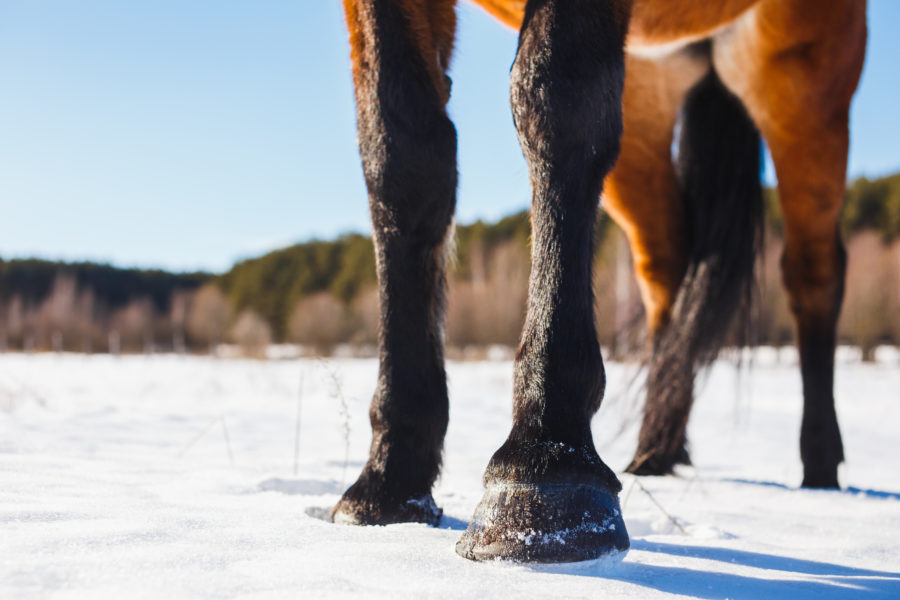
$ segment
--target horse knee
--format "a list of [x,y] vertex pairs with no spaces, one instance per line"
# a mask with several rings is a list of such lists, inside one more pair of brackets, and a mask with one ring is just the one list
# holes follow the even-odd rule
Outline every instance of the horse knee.
[[444,238],[455,208],[457,139],[455,129],[444,109],[449,98],[449,81],[444,75],[452,41],[452,4],[445,3],[450,16],[443,19],[444,43],[423,44],[415,30],[416,23],[427,23],[427,15],[391,2],[374,2],[361,9],[353,2],[347,2],[353,54],[359,146],[376,239],[383,241],[401,239],[427,249],[440,244]]
[[541,3],[529,3],[511,76],[511,99],[514,120],[523,150],[531,169],[532,182],[536,185],[557,173],[571,171],[566,180],[549,183],[592,186],[592,201],[596,200],[603,177],[611,168],[618,154],[622,125],[621,99],[624,83],[624,59],[622,43],[626,18],[617,14],[610,4],[584,1],[566,2],[549,0]]
[[456,132],[452,123],[443,111],[424,103],[408,102],[385,107],[385,113],[372,133],[363,138],[362,127],[360,134],[360,144],[366,182],[369,193],[370,207],[375,233],[381,240],[400,239],[428,248],[440,245],[444,239],[455,209],[455,197],[457,181],[456,158]]

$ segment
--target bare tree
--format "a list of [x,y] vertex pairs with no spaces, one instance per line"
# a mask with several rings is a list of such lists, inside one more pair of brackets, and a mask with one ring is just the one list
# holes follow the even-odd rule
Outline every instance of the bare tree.
[[448,344],[455,347],[482,346],[493,344],[515,345],[524,320],[529,274],[529,259],[527,249],[513,240],[495,247],[483,260],[485,267],[473,269],[473,278],[469,280],[458,280],[450,282],[449,291],[446,335]]
[[38,324],[39,338],[43,339],[45,335],[49,334],[50,348],[57,353],[63,351],[65,340],[70,337],[74,322],[74,317],[76,313],[77,281],[71,274],[59,273],[55,278],[50,294],[45,298],[38,312]]
[[13,307],[19,312],[18,316],[21,326],[21,346],[24,352],[30,353],[36,350],[36,336],[39,331],[39,312],[31,302],[20,301],[18,306]]
[[75,307],[74,315],[73,334],[80,339],[81,352],[90,353],[93,351],[94,338],[98,335],[99,330],[95,308],[95,297],[93,289],[87,287],[79,292]]
[[377,287],[370,287],[359,294],[352,304],[353,324],[353,330],[349,340],[352,344],[361,345],[375,345],[377,342],[380,322],[379,296]]
[[8,319],[8,308],[4,302],[0,301],[0,352],[5,353],[8,349],[9,342]]
[[328,292],[321,292],[307,297],[298,302],[289,321],[288,330],[289,339],[293,342],[313,346],[319,353],[330,354],[335,345],[345,340],[346,334],[349,328],[349,313],[341,302]]
[[255,312],[250,309],[246,309],[240,313],[231,331],[231,338],[239,345],[246,356],[264,358],[266,349],[271,342],[272,337],[271,330],[267,322]]
[[174,290],[171,296],[170,303],[169,321],[170,321],[172,332],[172,346],[173,352],[180,354],[184,353],[186,349],[185,332],[189,305],[191,296],[190,292],[182,290]]
[[759,272],[758,279],[760,283],[759,300],[756,309],[756,321],[754,325],[758,333],[756,341],[780,348],[792,344],[794,332],[794,321],[790,311],[789,301],[782,282],[781,258],[783,250],[783,240],[776,239],[767,243],[762,259],[758,265]]
[[152,302],[147,298],[138,298],[130,302],[123,308],[115,312],[112,318],[113,331],[118,334],[120,347],[123,350],[151,352],[153,348],[153,320],[154,312]]
[[195,343],[204,344],[208,346],[210,353],[214,353],[216,348],[223,338],[226,327],[230,319],[231,311],[227,300],[217,285],[211,283],[203,286],[195,293],[187,315],[186,326],[187,333]]
[[879,235],[874,232],[864,232],[855,236],[847,246],[848,254],[848,264],[844,302],[839,332],[842,337],[851,341],[861,349],[864,362],[874,360],[874,351],[878,343],[889,335],[890,266],[891,258],[889,249],[883,243]]
[[644,348],[644,315],[640,292],[633,270],[630,250],[626,236],[618,227],[611,227],[601,243],[595,258],[593,276],[595,326],[600,343],[618,360],[634,355]]

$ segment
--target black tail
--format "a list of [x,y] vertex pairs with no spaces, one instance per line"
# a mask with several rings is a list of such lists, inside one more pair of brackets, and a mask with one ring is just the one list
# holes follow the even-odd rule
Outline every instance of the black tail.
[[663,474],[671,471],[675,463],[688,462],[685,431],[693,399],[693,381],[698,371],[713,360],[724,343],[731,340],[743,345],[748,342],[751,303],[754,292],[754,265],[762,234],[763,197],[760,180],[761,138],[740,100],[726,89],[712,70],[688,95],[683,111],[676,165],[690,228],[688,265],[674,304],[669,324],[654,338],[647,379],[647,398],[637,451],[628,471],[640,474]]
[[659,343],[692,359],[696,369],[714,360],[722,344],[731,339],[742,345],[748,342],[750,306],[754,292],[754,267],[763,232],[763,198],[760,178],[761,156],[761,138],[740,100],[725,87],[713,70],[688,95],[684,108],[676,164],[690,227],[690,251],[687,270],[677,297],[671,321]]

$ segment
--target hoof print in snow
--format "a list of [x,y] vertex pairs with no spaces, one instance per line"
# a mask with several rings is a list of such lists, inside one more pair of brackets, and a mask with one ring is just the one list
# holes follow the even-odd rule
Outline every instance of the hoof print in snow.
[[356,500],[346,494],[334,508],[331,514],[333,523],[348,525],[385,525],[399,523],[423,523],[433,526],[437,526],[441,519],[443,512],[435,503],[431,494],[417,498],[413,498],[397,503],[378,504]]
[[616,493],[597,486],[582,484],[551,484],[491,483],[474,513],[472,522],[456,546],[456,552],[465,558],[476,560],[489,560],[496,559],[544,563],[584,561],[626,551],[629,547],[629,540]]

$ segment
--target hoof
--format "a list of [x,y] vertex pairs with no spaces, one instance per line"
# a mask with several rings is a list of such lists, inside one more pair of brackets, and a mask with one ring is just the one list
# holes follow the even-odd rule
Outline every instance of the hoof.
[[638,451],[630,464],[624,471],[634,475],[645,476],[662,476],[672,474],[675,465],[685,465],[689,466],[692,464],[689,453],[685,444],[681,444],[673,455],[668,456],[658,452],[644,452]]
[[635,459],[626,467],[625,472],[635,475],[642,476],[663,476],[673,474],[674,463],[667,462],[668,464],[650,458],[639,461]]
[[332,521],[337,524],[354,525],[385,525],[399,523],[424,523],[436,527],[442,518],[442,509],[437,506],[431,494],[401,501],[395,501],[381,502],[356,498],[352,493],[354,489],[352,486],[334,508],[332,512]]
[[465,558],[479,560],[499,559],[526,562],[572,562],[593,559],[609,554],[626,551],[629,547],[629,540],[616,494],[604,488],[589,484],[531,484],[498,482],[489,484],[468,528],[456,546],[456,552]]
[[813,469],[806,468],[801,486],[805,488],[824,489],[839,489],[837,473],[837,465],[831,467],[825,467]]

